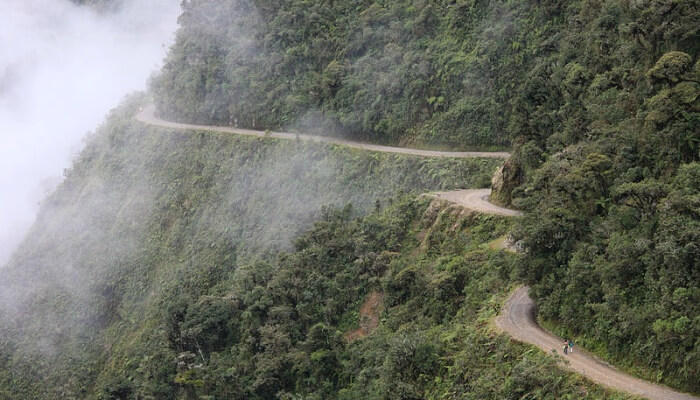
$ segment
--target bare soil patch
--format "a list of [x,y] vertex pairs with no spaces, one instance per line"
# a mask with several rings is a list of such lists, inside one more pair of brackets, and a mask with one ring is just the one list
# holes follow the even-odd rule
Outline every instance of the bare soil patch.
[[355,330],[345,333],[344,337],[349,342],[365,337],[373,332],[377,327],[379,323],[379,317],[383,309],[383,293],[376,291],[372,291],[367,297],[360,309],[359,328]]

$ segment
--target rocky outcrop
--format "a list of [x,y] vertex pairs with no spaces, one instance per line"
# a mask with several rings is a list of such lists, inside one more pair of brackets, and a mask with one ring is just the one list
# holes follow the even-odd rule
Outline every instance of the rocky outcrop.
[[498,169],[492,178],[491,186],[492,192],[491,190],[490,202],[503,206],[511,206],[512,194],[513,189],[522,183],[524,174],[522,168],[514,157],[511,157]]

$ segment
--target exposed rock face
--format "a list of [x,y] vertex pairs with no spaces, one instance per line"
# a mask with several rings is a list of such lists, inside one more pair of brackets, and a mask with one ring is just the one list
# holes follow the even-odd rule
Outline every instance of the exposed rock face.
[[521,184],[523,180],[523,171],[517,160],[511,157],[498,169],[492,178],[491,186],[492,190],[490,198],[490,202],[503,206],[511,206],[512,194],[513,189]]

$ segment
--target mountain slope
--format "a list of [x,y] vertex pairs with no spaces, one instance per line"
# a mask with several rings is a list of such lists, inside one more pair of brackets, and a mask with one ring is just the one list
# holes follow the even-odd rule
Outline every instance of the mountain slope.
[[698,253],[697,170],[700,159],[699,0],[661,0],[648,2],[587,0],[504,2],[498,1],[362,2],[194,0],[186,5],[179,35],[160,78],[155,79],[156,102],[163,115],[185,121],[269,128],[307,126],[378,142],[463,148],[478,145],[513,144],[513,155],[495,180],[494,199],[527,211],[516,231],[528,253],[519,269],[521,278],[531,285],[543,318],[563,335],[576,336],[603,357],[654,380],[698,393],[699,349]]
[[179,290],[199,296],[238,268],[259,258],[268,259],[282,249],[290,249],[295,238],[320,216],[323,206],[341,207],[352,202],[355,213],[362,214],[381,205],[399,192],[414,193],[486,183],[500,161],[484,159],[431,159],[364,152],[331,145],[191,132],[177,132],[147,127],[132,119],[140,104],[133,101],[112,114],[89,142],[57,191],[43,203],[36,224],[3,273],[0,289],[0,316],[4,322],[0,327],[0,386],[10,391],[7,398],[95,397],[94,377],[123,362],[123,354],[163,346],[146,333],[163,328],[165,321],[159,315],[161,305],[173,302]]
[[[143,126],[131,120],[141,103],[132,103],[114,114],[92,139],[61,187],[44,204],[36,226],[3,274],[0,298],[0,398],[196,398],[201,396],[277,398],[625,398],[589,385],[557,369],[552,359],[494,335],[485,326],[513,281],[530,283],[545,324],[641,375],[690,391],[699,391],[698,274],[699,112],[698,1],[528,1],[362,2],[186,0],[179,34],[162,74],[154,82],[155,101],[164,116],[187,122],[261,128],[317,128],[327,133],[398,145],[468,147],[514,144],[513,154],[495,180],[497,198],[527,211],[514,230],[527,252],[518,258],[480,248],[511,229],[505,219],[476,217],[407,198],[388,200],[397,194],[486,185],[497,160],[436,160],[361,152],[328,145],[233,137],[205,132],[175,132]],[[386,315],[373,335],[353,343],[343,342],[343,333],[357,329],[356,310],[370,289],[384,293]],[[320,212],[324,204],[341,207],[350,201],[363,219],[353,221],[351,210]]]
[[[315,129],[324,134],[334,134],[381,143],[400,144],[409,143],[457,147],[503,146],[509,143],[507,114],[502,113],[521,70],[528,64],[530,56],[508,58],[512,52],[512,43],[539,39],[547,33],[531,31],[517,19],[521,15],[533,14],[531,5],[499,4],[484,2],[374,2],[328,2],[227,0],[223,1],[195,0],[186,3],[176,44],[171,50],[162,74],[154,83],[158,108],[166,117],[187,122],[229,124],[249,128],[271,128],[298,127],[304,131]],[[491,63],[494,59],[509,60],[497,67]]]

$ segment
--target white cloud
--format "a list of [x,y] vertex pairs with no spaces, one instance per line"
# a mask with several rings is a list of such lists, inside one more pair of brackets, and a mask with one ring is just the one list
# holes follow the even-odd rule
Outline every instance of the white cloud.
[[158,68],[173,37],[179,12],[179,0],[129,0],[115,13],[99,13],[89,8],[77,6],[67,0],[2,0],[0,7],[0,265],[6,261],[33,221],[39,200],[60,180],[63,169],[68,167],[72,157],[81,149],[81,139],[102,121],[107,111],[116,106],[126,93],[144,88],[149,75]]

